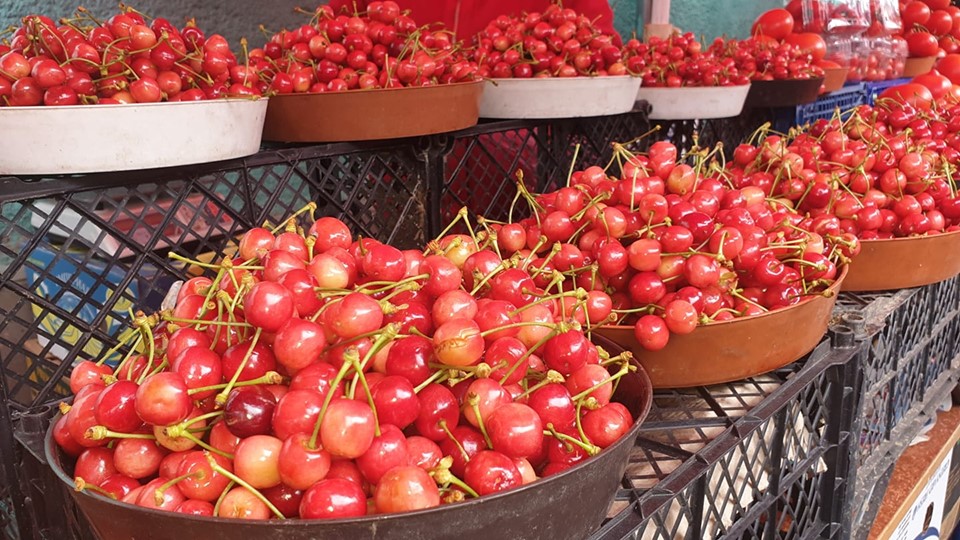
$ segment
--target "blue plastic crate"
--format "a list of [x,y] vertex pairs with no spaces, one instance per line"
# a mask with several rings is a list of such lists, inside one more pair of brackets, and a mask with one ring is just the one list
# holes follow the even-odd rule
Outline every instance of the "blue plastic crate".
[[838,109],[841,113],[841,117],[845,118],[854,108],[864,104],[866,99],[864,85],[858,83],[845,86],[839,90],[819,97],[815,102],[796,106],[794,120],[797,126],[802,126],[820,119],[830,120]]
[[873,105],[878,95],[888,88],[909,82],[911,78],[902,78],[883,81],[867,82],[863,83],[866,95],[866,104]]

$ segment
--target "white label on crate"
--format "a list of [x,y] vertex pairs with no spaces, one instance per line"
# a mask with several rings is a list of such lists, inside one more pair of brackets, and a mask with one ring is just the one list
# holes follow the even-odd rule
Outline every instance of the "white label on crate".
[[941,531],[948,480],[952,454],[948,454],[934,473],[891,537],[896,540],[932,540],[941,538]]
[[163,310],[173,309],[176,305],[177,297],[184,283],[183,281],[176,281],[170,288],[162,301],[160,309]]

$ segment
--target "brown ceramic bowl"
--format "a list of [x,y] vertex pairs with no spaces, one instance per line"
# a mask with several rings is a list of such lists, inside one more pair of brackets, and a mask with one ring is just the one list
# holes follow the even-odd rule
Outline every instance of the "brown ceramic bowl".
[[475,125],[478,120],[480,99],[483,88],[483,81],[421,87],[360,90],[325,93],[285,94],[272,97],[267,108],[263,134],[263,140],[283,142],[330,142],[390,139],[426,135],[459,130]]
[[933,68],[936,61],[936,57],[916,57],[905,59],[903,77],[914,77],[928,72]]
[[646,370],[655,388],[680,388],[716,384],[738,380],[772,371],[797,360],[815,348],[826,333],[836,299],[847,272],[846,266],[838,278],[823,295],[811,298],[796,305],[754,316],[698,326],[693,332],[685,335],[671,335],[666,348],[655,352],[644,349],[636,340],[633,326],[605,326],[597,328],[595,332],[633,351],[636,359]]
[[849,72],[849,68],[844,68],[831,68],[823,70],[825,73],[823,85],[823,92],[826,93],[834,92],[840,90],[843,86],[847,78]]
[[808,79],[796,79],[761,81],[752,81],[745,105],[746,108],[785,107],[814,102],[819,94],[819,90],[824,81],[823,77]]
[[848,275],[842,285],[842,291],[876,291],[916,287],[936,283],[953,277],[960,274],[960,231],[929,236],[861,241],[861,252],[853,258]]

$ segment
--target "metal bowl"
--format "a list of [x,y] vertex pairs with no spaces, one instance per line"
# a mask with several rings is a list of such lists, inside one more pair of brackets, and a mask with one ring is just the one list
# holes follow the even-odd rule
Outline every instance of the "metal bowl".
[[[123,503],[87,491],[75,492],[71,473],[73,462],[58,449],[52,435],[52,424],[44,442],[47,462],[87,518],[96,537],[106,540],[135,539],[142,540],[180,540],[193,537],[208,540],[232,540],[243,538],[354,540],[367,538],[412,540],[421,539],[481,540],[493,538],[522,538],[526,540],[583,539],[601,524],[620,484],[635,440],[652,404],[652,389],[650,380],[643,368],[637,364],[637,370],[621,378],[613,399],[624,404],[632,413],[635,423],[621,439],[595,456],[557,474],[512,490],[459,503],[413,512],[331,520],[267,520],[257,521],[189,516],[145,508]],[[602,337],[594,336],[594,341],[613,354],[621,352],[622,348]]]

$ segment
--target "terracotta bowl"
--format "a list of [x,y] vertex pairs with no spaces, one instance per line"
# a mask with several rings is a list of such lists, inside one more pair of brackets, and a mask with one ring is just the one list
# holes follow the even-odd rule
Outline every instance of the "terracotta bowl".
[[960,231],[929,236],[861,241],[861,252],[851,261],[849,273],[842,286],[842,291],[875,291],[916,287],[936,283],[953,277],[960,274]]
[[283,142],[330,142],[390,139],[426,135],[459,130],[475,125],[478,120],[480,99],[484,85],[483,81],[421,87],[360,90],[325,93],[285,94],[271,97],[267,110],[263,133],[263,140]]
[[849,68],[844,68],[833,68],[825,69],[825,75],[823,85],[823,89],[824,93],[828,93],[837,91],[843,88],[843,86],[846,81],[849,72]]
[[826,333],[836,299],[847,272],[846,266],[838,278],[823,294],[789,307],[754,316],[698,326],[693,332],[685,335],[671,335],[666,348],[655,352],[644,349],[636,340],[633,326],[605,326],[594,331],[633,351],[636,358],[650,376],[654,388],[680,388],[715,384],[739,380],[772,371],[797,360],[815,348]]
[[905,59],[903,77],[914,77],[929,72],[933,67],[936,61],[936,57],[918,57],[914,58],[909,58]]

